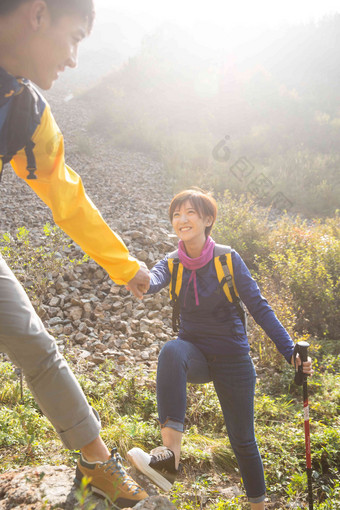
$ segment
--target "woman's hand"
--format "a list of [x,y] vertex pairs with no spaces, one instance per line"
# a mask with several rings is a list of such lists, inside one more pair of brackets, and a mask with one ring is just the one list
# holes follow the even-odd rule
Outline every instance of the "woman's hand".
[[145,292],[147,292],[150,286],[150,273],[144,263],[140,263],[140,268],[134,277],[130,280],[126,286],[126,289],[133,293],[136,298],[142,299]]
[[[306,362],[303,362],[303,373],[309,375],[307,376],[312,376],[314,372],[313,369],[312,365],[312,361],[310,357],[309,356]],[[298,352],[295,359],[296,367],[301,366],[301,360],[299,355]],[[294,367],[294,355],[292,355],[291,359],[291,363]]]

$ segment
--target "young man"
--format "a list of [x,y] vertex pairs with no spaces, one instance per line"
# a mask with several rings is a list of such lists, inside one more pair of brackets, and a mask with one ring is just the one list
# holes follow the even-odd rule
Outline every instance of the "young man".
[[[90,32],[94,17],[92,0],[0,0],[0,175],[5,163],[10,161],[15,173],[26,182],[51,209],[56,223],[98,263],[105,269],[116,283],[125,284],[139,298],[149,287],[149,272],[132,258],[122,240],[110,229],[85,193],[80,177],[64,164],[63,139],[45,100],[32,85],[31,81],[43,89],[49,89],[66,67],[76,67],[78,43]],[[88,403],[77,381],[35,312],[26,294],[0,255],[0,351],[7,353],[12,361],[23,370],[29,387],[44,413],[52,423],[67,448],[80,449],[82,454],[78,463],[76,477],[79,482],[84,475],[91,477],[92,490],[109,498],[120,507],[133,506],[148,495],[125,472],[119,455],[114,451],[110,453],[99,435],[100,421]]]

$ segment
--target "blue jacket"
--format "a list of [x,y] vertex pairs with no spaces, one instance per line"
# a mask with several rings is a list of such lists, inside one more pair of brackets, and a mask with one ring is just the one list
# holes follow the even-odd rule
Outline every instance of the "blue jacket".
[[[178,336],[197,345],[204,354],[241,354],[248,353],[250,349],[248,339],[242,323],[235,306],[228,301],[218,281],[213,259],[196,272],[199,306],[195,301],[193,282],[187,285],[192,271],[184,268],[183,273],[182,285],[179,297],[180,303],[180,326]],[[262,295],[258,286],[241,257],[236,251],[232,249],[232,260],[236,287],[242,300],[246,306],[249,312],[266,333],[289,363],[294,350],[293,341],[278,319],[266,300]],[[151,269],[151,284],[148,293],[153,294],[170,284],[171,275],[167,263],[168,255]]]

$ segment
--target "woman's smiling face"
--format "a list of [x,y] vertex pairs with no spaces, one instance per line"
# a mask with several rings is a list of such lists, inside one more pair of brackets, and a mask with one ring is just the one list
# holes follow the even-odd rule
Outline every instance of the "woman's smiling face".
[[188,200],[175,209],[172,218],[172,225],[176,234],[184,243],[201,242],[204,244],[206,239],[205,231],[207,226],[211,225],[212,221],[212,217],[202,217],[193,206],[191,202]]

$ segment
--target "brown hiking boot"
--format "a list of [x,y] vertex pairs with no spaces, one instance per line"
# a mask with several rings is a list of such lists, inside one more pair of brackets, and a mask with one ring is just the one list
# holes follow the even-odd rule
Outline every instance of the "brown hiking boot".
[[89,487],[95,494],[108,499],[119,508],[132,507],[142,500],[149,496],[126,472],[122,464],[122,459],[114,448],[111,453],[111,457],[108,461],[91,463],[87,462],[81,455],[77,465],[75,481],[79,485],[84,475],[90,479]]

